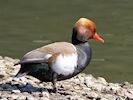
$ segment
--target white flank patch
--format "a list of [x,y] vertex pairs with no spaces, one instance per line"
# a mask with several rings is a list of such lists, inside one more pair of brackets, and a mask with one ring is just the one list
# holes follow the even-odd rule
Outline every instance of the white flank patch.
[[61,75],[60,74],[64,75],[68,75],[73,73],[75,69],[76,66],[77,68],[77,58],[78,60],[77,54],[71,54],[73,55],[69,55],[63,56],[65,55],[59,55],[56,59],[55,63],[52,64],[52,68],[54,72],[55,71],[57,74]]

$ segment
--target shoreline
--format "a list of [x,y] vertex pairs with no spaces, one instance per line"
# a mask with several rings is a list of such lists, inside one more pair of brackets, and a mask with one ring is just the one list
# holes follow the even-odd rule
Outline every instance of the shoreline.
[[58,93],[53,93],[51,92],[52,88],[52,84],[49,82],[42,82],[37,79],[30,76],[28,76],[17,79],[12,80],[12,78],[18,71],[20,67],[19,65],[17,66],[13,66],[16,61],[17,63],[18,59],[14,59],[9,57],[1,57],[0,55],[0,100],[15,100],[13,99],[20,100],[133,100],[133,85],[127,82],[121,83],[108,83],[104,78],[100,77],[96,78],[91,75],[87,75],[83,73],[81,73],[78,75],[70,79],[63,81],[57,82],[58,86],[59,86],[60,92]]

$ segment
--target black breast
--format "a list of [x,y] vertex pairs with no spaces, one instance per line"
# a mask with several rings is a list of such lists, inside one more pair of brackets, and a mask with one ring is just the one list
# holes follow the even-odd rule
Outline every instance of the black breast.
[[87,43],[83,43],[85,44],[81,44],[77,46],[78,58],[78,68],[81,70],[83,70],[90,62],[92,55],[92,51],[90,45]]

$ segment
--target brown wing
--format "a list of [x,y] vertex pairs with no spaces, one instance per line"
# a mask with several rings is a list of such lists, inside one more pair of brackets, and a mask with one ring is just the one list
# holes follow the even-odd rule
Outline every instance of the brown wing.
[[70,43],[66,42],[57,42],[50,44],[42,47],[36,50],[46,53],[54,54],[57,53],[66,54],[64,55],[76,53],[76,49],[74,45]]
[[50,57],[55,54],[59,53],[63,55],[63,54],[65,55],[69,54],[68,55],[74,54],[72,53],[76,53],[76,49],[75,46],[70,43],[66,42],[57,42],[50,44],[37,49],[31,51],[24,55],[20,61],[21,62],[16,63],[18,64],[31,63],[40,63],[44,62],[42,63],[48,62],[49,57]]

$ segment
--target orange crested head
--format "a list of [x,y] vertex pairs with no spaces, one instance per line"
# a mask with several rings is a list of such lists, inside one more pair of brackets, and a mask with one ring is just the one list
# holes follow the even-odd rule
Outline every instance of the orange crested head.
[[80,18],[75,24],[73,30],[73,35],[75,38],[76,39],[81,42],[87,42],[89,38],[90,39],[95,39],[103,43],[104,43],[104,41],[96,32],[96,24],[92,21],[90,19],[84,18]]

